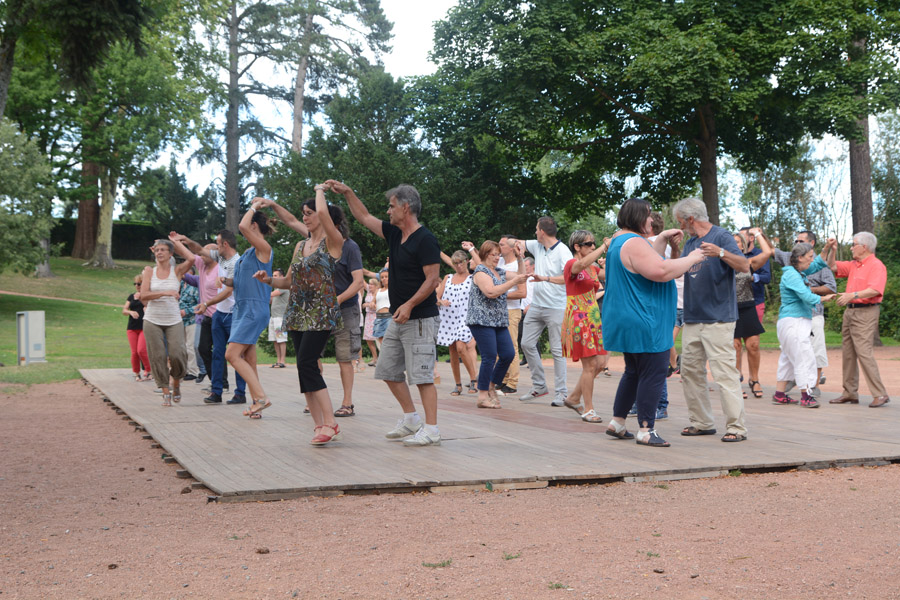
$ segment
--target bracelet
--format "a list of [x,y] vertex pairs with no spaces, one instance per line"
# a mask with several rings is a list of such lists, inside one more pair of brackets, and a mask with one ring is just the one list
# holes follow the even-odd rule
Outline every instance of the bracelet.
[[325,187],[320,184],[321,185],[318,185],[314,186],[314,190],[317,191],[324,191],[325,189]]
[[255,208],[251,206],[249,209],[249,211],[251,211],[255,213],[257,212]]

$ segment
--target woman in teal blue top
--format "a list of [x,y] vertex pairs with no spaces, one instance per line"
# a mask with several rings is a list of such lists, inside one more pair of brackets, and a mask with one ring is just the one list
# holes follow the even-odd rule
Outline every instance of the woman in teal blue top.
[[243,413],[251,418],[261,418],[260,411],[271,405],[260,383],[257,370],[256,342],[268,323],[271,286],[252,277],[259,271],[264,271],[271,277],[273,256],[271,247],[265,238],[273,229],[263,212],[257,212],[259,203],[255,200],[239,224],[239,231],[252,245],[243,254],[236,265],[232,282],[225,282],[232,286],[235,302],[231,331],[225,353],[225,358],[246,382],[253,401],[252,406]]
[[798,242],[792,249],[788,265],[783,270],[780,286],[781,304],[777,326],[777,334],[781,349],[777,372],[776,392],[772,399],[773,403],[782,405],[797,404],[798,401],[785,394],[787,381],[795,381],[801,392],[800,406],[808,408],[819,408],[819,402],[809,393],[809,389],[817,384],[818,378],[814,351],[811,344],[812,310],[815,305],[833,296],[821,297],[812,292],[805,278],[827,266],[820,256],[815,256],[812,245]]
[[[622,205],[617,220],[620,230],[613,237],[606,257],[606,288],[602,316],[605,349],[622,352],[625,358],[625,372],[620,381],[613,407],[613,417],[605,433],[621,439],[635,439],[638,444],[663,447],[670,446],[654,430],[656,410],[667,373],[669,351],[673,344],[671,333],[674,323],[677,296],[674,279],[705,259],[699,248],[686,257],[664,260],[666,244],[677,245],[684,235],[677,229],[664,230],[652,244],[644,237],[651,234],[651,206],[646,200],[631,198]],[[624,420],[636,402],[640,429],[636,436],[627,431]]]

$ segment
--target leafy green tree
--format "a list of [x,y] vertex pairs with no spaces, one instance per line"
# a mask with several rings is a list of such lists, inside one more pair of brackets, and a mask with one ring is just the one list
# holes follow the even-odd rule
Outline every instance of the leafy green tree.
[[122,219],[150,221],[161,237],[172,231],[182,232],[192,239],[199,240],[207,239],[216,232],[207,221],[208,215],[222,213],[214,203],[210,203],[210,194],[200,195],[195,187],[189,189],[184,175],[178,172],[176,160],[173,156],[167,168],[157,168],[145,170],[132,190],[125,192]]
[[94,71],[95,90],[80,108],[80,119],[88,126],[82,129],[82,145],[92,151],[88,159],[100,167],[99,174],[102,201],[95,249],[90,261],[93,266],[112,267],[112,218],[120,184],[136,180],[145,161],[156,159],[162,148],[171,147],[179,149],[203,131],[204,116],[202,110],[205,94],[195,77],[199,65],[191,60],[180,61],[185,54],[185,37],[192,25],[191,14],[176,10],[161,19],[155,31],[145,33],[146,52],[140,57],[131,45],[117,45],[102,66]]
[[17,127],[6,119],[0,117],[0,209],[0,272],[8,268],[23,273],[28,273],[44,260],[45,248],[41,246],[41,241],[49,238],[53,220],[50,216],[53,191],[51,185],[50,166],[35,142],[19,131]]
[[878,210],[875,231],[878,237],[878,255],[885,263],[900,264],[900,114],[893,112],[878,116],[879,142],[875,149],[873,165],[873,186],[878,199]]
[[103,0],[4,0],[0,5],[0,118],[4,115],[8,92],[14,66],[17,46],[21,42],[52,51],[52,59],[64,81],[76,87],[83,85],[89,80],[90,71],[102,61],[110,47],[120,40],[128,39],[139,49],[141,41],[141,28],[150,21],[152,13],[151,2],[139,0],[121,0],[113,3]]
[[849,141],[850,185],[853,231],[873,231],[872,180],[869,141],[869,115],[895,109],[900,103],[900,72],[897,48],[900,43],[900,3],[896,0],[820,0],[816,2],[797,2],[794,8],[803,26],[795,28],[793,38],[795,43],[786,56],[781,81],[791,89],[803,90],[803,101],[798,107],[795,117],[807,123],[813,135],[830,133]]
[[[259,158],[279,154],[274,148],[291,140],[278,132],[265,127],[252,112],[252,97],[257,96],[294,103],[293,143],[299,152],[302,136],[302,120],[304,112],[313,112],[319,107],[315,97],[309,97],[306,90],[318,91],[351,81],[365,61],[362,56],[364,46],[377,53],[385,49],[391,25],[384,17],[378,0],[349,1],[285,0],[270,3],[253,0],[232,0],[226,4],[210,29],[210,35],[224,51],[217,55],[217,64],[224,74],[225,84],[216,87],[213,98],[217,106],[225,107],[225,126],[217,143],[206,146],[199,155],[207,162],[218,161],[224,165],[226,226],[236,232],[242,200],[252,183],[248,180],[261,172]],[[288,69],[295,74],[292,86],[272,84],[257,75],[270,65],[276,72]]]
[[640,176],[637,192],[666,205],[699,180],[711,220],[718,223],[717,160],[722,153],[732,155],[745,167],[762,167],[773,159],[786,158],[804,130],[801,122],[784,118],[796,102],[795,92],[778,83],[781,61],[791,47],[791,2],[724,3],[707,0],[672,2],[645,0],[596,3],[564,0],[522,3],[511,0],[463,0],[436,29],[434,56],[441,67],[432,79],[440,93],[435,95],[437,106],[428,109],[444,134],[465,128],[473,135],[489,135],[515,148],[522,157],[522,167],[529,170],[552,149],[570,155],[570,167],[542,177],[547,188],[556,191],[554,202],[585,209],[603,210],[622,197],[603,175]]
[[[266,172],[258,187],[262,195],[268,195],[297,215],[302,202],[311,196],[314,184],[329,178],[340,179],[352,187],[374,215],[386,218],[387,201],[383,193],[402,182],[416,186],[423,199],[422,223],[433,231],[444,249],[450,251],[459,247],[461,241],[470,240],[476,243],[507,233],[532,236],[538,210],[531,208],[523,188],[517,186],[517,175],[501,161],[485,159],[496,145],[491,139],[483,147],[448,148],[451,158],[445,152],[437,153],[420,138],[416,117],[421,98],[417,89],[411,88],[402,80],[396,81],[382,69],[374,68],[361,74],[358,83],[347,95],[334,97],[324,108],[329,128],[315,127],[310,131],[303,157],[291,152]],[[351,236],[360,244],[366,266],[383,264],[387,252],[384,243],[350,217]],[[275,241],[276,261],[285,264],[299,236],[286,234],[281,227],[278,236],[286,235],[281,242]],[[349,214],[342,198],[335,196],[329,198]]]

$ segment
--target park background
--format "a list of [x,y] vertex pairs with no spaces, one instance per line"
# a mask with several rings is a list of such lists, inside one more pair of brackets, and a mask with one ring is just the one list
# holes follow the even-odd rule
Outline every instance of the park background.
[[[559,221],[563,240],[577,227],[605,236],[614,232],[614,208],[630,195],[645,196],[672,221],[667,207],[687,194],[704,198],[712,220],[726,228],[759,224],[786,249],[798,229],[839,238],[844,259],[852,231],[873,230],[879,237],[878,254],[890,269],[880,328],[886,344],[900,336],[898,202],[900,183],[895,149],[900,141],[897,2],[748,2],[733,6],[709,1],[604,3],[475,1],[419,3],[392,1],[179,2],[130,0],[111,7],[101,2],[6,0],[0,4],[0,291],[1,363],[16,364],[12,317],[19,310],[47,310],[49,365],[34,365],[31,377],[6,366],[0,372],[3,381],[53,381],[77,376],[76,366],[124,366],[128,355],[120,308],[151,240],[175,230],[202,241],[235,224],[254,195],[268,195],[295,213],[315,183],[331,177],[349,183],[375,214],[383,215],[383,192],[401,181],[415,184],[424,198],[423,220],[447,249],[507,233],[531,238],[537,216],[550,213]],[[383,263],[387,248],[351,218],[351,229],[369,269]],[[276,265],[285,266],[298,236],[282,227],[274,239]],[[828,308],[829,343],[836,344],[842,308]],[[778,266],[768,301],[770,326],[778,306]],[[27,294],[96,302],[107,306],[29,298]]]

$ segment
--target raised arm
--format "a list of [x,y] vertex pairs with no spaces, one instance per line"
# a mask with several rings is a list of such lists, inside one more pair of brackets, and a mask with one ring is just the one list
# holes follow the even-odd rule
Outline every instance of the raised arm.
[[193,266],[196,257],[186,245],[182,241],[182,239],[188,239],[171,231],[168,237],[173,244],[175,249],[175,253],[182,257],[187,262]]
[[665,257],[666,246],[673,246],[673,253],[675,248],[679,244],[683,237],[683,232],[679,229],[669,229],[660,233],[653,242],[653,248],[661,257]]
[[461,248],[469,254],[472,264],[476,267],[482,263],[480,256],[477,251],[473,243],[469,241],[462,241],[461,244]]
[[254,248],[258,260],[263,263],[268,263],[271,253],[271,247],[259,230],[252,227],[252,220],[254,215],[261,207],[255,199],[240,221],[239,226],[239,231],[250,243]]
[[572,276],[576,276],[582,271],[590,265],[599,259],[600,256],[605,253],[609,246],[610,240],[611,239],[607,238],[603,242],[587,255],[576,260],[572,267],[571,272]]
[[[756,271],[763,269],[774,254],[774,247],[762,231],[758,228],[750,228],[749,233],[754,236],[756,241],[760,248],[761,253],[750,258],[749,261],[751,270]],[[769,283],[770,279],[770,273],[769,278],[763,282],[761,277],[760,282],[765,283]]]
[[324,184],[336,193],[343,195],[354,218],[378,236],[384,238],[382,227],[382,221],[371,214],[349,186],[335,180],[327,180]]
[[829,268],[834,272],[836,265],[836,256],[837,240],[834,238],[829,238],[822,250],[821,255],[822,259],[826,262]]
[[274,210],[278,219],[287,226],[293,230],[299,233],[304,237],[309,237],[308,229],[304,223],[285,208],[281,206],[269,199],[258,197],[252,202],[259,203],[257,208],[270,208]]
[[208,250],[196,242],[174,231],[169,233],[169,239],[174,243],[179,242],[183,244],[189,251],[195,254],[211,260],[212,258]]
[[314,187],[316,196],[315,205],[318,218],[325,232],[326,246],[333,258],[340,259],[342,252],[344,242],[344,238],[332,221],[325,196],[327,184],[319,184]]

